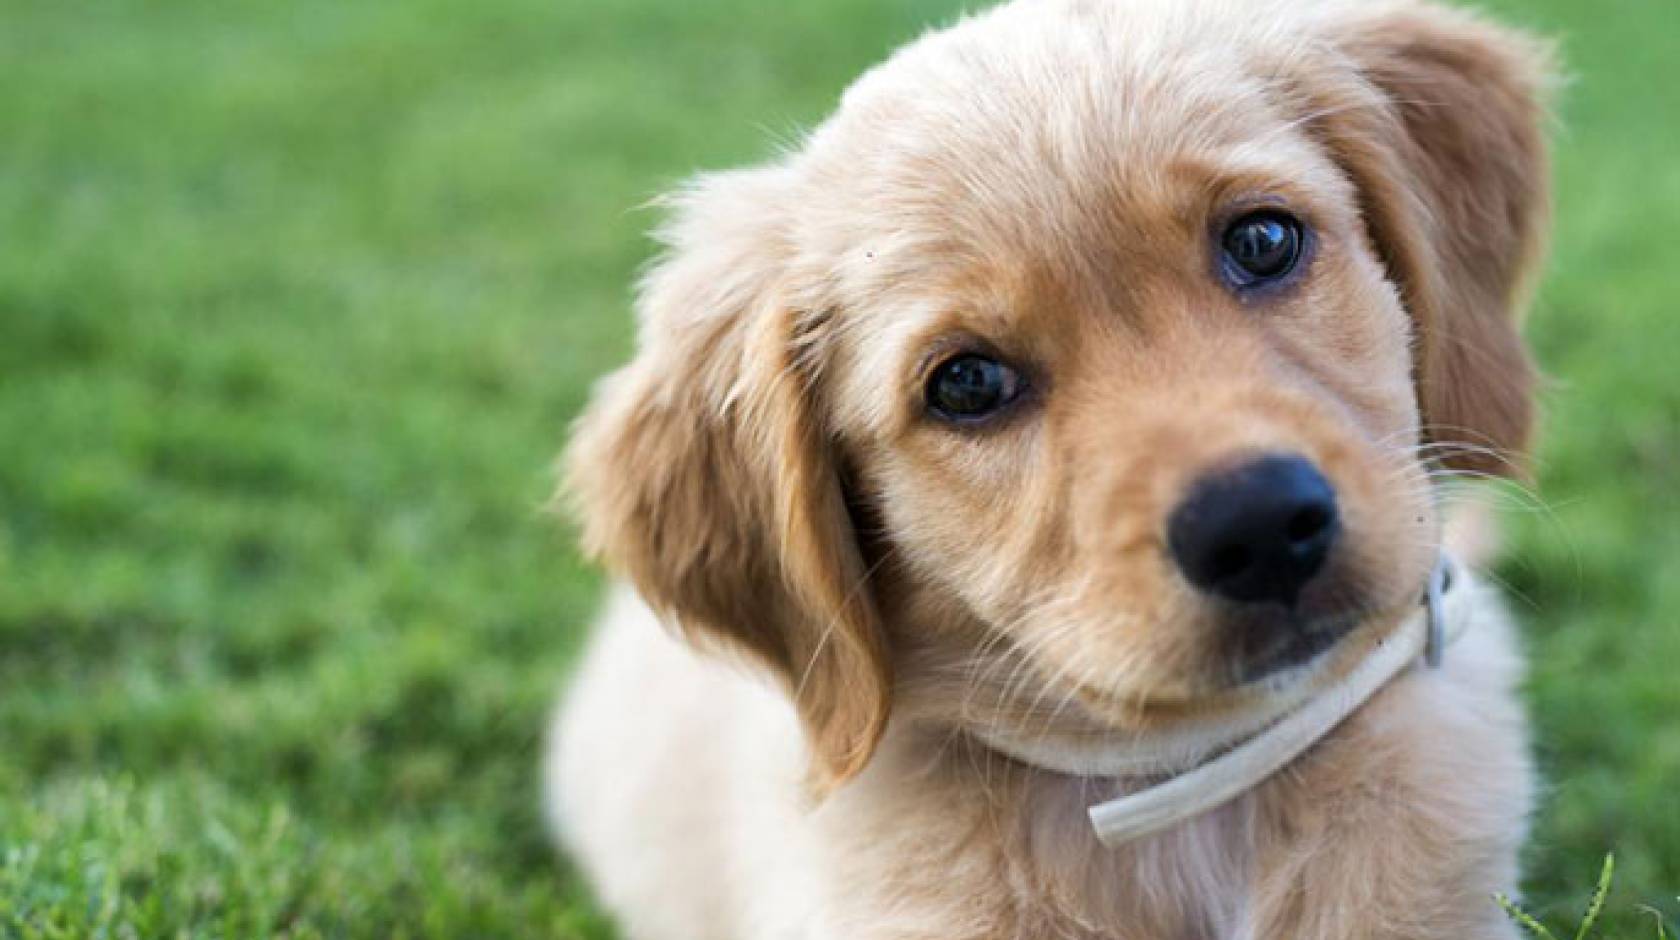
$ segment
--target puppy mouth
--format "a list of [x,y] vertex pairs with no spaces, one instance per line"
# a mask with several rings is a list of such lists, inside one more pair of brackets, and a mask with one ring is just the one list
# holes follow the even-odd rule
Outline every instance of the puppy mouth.
[[1293,696],[1313,685],[1350,636],[1373,619],[1369,611],[1352,609],[1330,613],[1307,614],[1278,608],[1268,612],[1245,611],[1219,625],[1231,639],[1222,673],[1209,674],[1197,687],[1174,692],[1155,691],[1147,696],[1129,697],[1098,687],[1082,686],[1082,699],[1106,713],[1124,715],[1129,722],[1144,719],[1151,721],[1197,720],[1216,714],[1251,707],[1259,700]]
[[1359,623],[1362,618],[1351,614],[1306,618],[1284,613],[1272,623],[1244,625],[1243,655],[1237,657],[1234,679],[1237,686],[1249,686],[1282,678],[1286,674],[1308,667],[1327,656]]
[[1226,638],[1227,662],[1226,682],[1237,690],[1248,688],[1275,689],[1305,675],[1334,652],[1343,641],[1365,624],[1382,618],[1386,597],[1375,596],[1369,585],[1354,573],[1338,571],[1316,578],[1295,604],[1226,605],[1215,615],[1218,632]]
[[1144,691],[1082,684],[1080,696],[1088,705],[1122,723],[1153,726],[1203,720],[1297,698],[1320,686],[1352,647],[1361,645],[1401,610],[1398,602],[1350,576],[1324,579],[1292,606],[1280,604],[1226,604],[1201,612],[1203,619],[1193,628],[1218,638],[1212,648],[1204,647],[1199,666]]

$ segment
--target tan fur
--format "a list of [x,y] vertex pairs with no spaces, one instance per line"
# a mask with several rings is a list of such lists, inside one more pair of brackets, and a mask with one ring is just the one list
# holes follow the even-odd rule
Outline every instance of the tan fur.
[[679,220],[667,238],[682,250],[647,279],[642,354],[601,388],[600,403],[579,425],[570,457],[570,489],[585,509],[585,545],[635,580],[653,603],[679,614],[678,622],[702,639],[728,639],[773,667],[795,694],[814,748],[833,777],[846,777],[860,769],[885,724],[891,672],[868,593],[854,590],[864,577],[822,428],[810,413],[793,315],[776,294],[777,235],[756,218],[729,219],[741,206],[768,208],[778,196],[774,172],[710,178],[679,204]]
[[[667,255],[643,284],[639,355],[601,386],[568,451],[568,487],[590,548],[635,586],[615,601],[557,723],[549,776],[556,821],[605,900],[636,938],[1188,938],[1511,937],[1490,896],[1511,889],[1531,789],[1510,632],[1493,597],[1443,673],[1405,675],[1289,771],[1208,818],[1119,851],[1095,843],[1083,807],[1140,781],[1072,778],[1011,762],[975,742],[979,727],[1067,742],[1085,736],[1207,739],[1272,697],[1309,695],[1359,655],[1381,624],[1414,605],[1442,535],[1431,479],[1442,470],[1517,473],[1531,424],[1532,371],[1515,327],[1545,220],[1545,158],[1537,99],[1546,59],[1527,39],[1426,3],[1019,0],[918,41],[863,78],[803,148],[766,167],[702,178],[674,200]],[[1301,598],[1304,611],[1366,621],[1321,666],[1265,684],[1235,680],[1246,650],[1224,611],[1184,583],[1163,551],[1163,521],[1194,478],[1247,455],[1296,451],[1319,465],[1338,490],[1345,532],[1332,565]],[[1316,251],[1299,283],[1271,294],[1237,297],[1215,277],[1211,251],[1220,220],[1262,204],[1287,206],[1316,232]],[[979,347],[1022,365],[1033,391],[1020,407],[985,429],[953,430],[922,411],[926,372],[954,351]],[[711,653],[741,652],[740,664],[694,654],[658,629],[660,618]]]

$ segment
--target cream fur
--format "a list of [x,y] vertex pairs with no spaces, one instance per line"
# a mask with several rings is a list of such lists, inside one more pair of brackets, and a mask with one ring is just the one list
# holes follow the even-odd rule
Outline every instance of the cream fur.
[[1409,672],[1288,775],[1195,825],[1123,850],[1104,849],[1090,831],[1084,808],[1114,785],[1030,772],[958,743],[893,725],[865,774],[820,804],[808,802],[800,785],[806,759],[795,715],[783,694],[746,668],[692,655],[627,588],[619,587],[555,722],[546,775],[552,817],[605,903],[635,940],[961,940],[965,938],[1226,938],[1503,938],[1516,936],[1490,901],[1494,892],[1514,893],[1515,861],[1532,795],[1525,725],[1513,695],[1519,671],[1509,622],[1497,598],[1488,595],[1441,673]]
[[[1522,36],[1434,4],[1401,0],[1016,0],[917,41],[862,78],[804,146],[763,167],[703,177],[671,199],[666,253],[641,286],[639,353],[597,390],[567,453],[567,489],[588,549],[623,579],[554,724],[547,774],[549,809],[566,845],[633,940],[881,940],[1511,938],[1492,894],[1512,891],[1532,786],[1512,630],[1496,597],[1478,596],[1476,621],[1440,673],[1408,672],[1284,773],[1209,816],[1117,851],[1097,845],[1084,808],[1141,780],[1076,778],[1013,762],[977,743],[981,728],[1057,740],[1211,741],[1281,702],[1303,700],[1350,665],[1381,623],[1413,607],[1444,538],[1475,557],[1492,550],[1486,525],[1445,526],[1436,486],[1445,475],[1520,472],[1532,415],[1532,370],[1516,327],[1547,220],[1543,50]],[[1349,634],[1313,665],[1253,682],[1234,679],[1270,634],[1189,586],[1163,547],[1163,522],[1193,479],[1264,451],[1304,454],[1334,483],[1344,525],[1331,563],[1303,593],[1292,623],[1350,623]],[[1316,248],[1290,287],[1245,295],[1219,279],[1211,233],[1254,205],[1283,206],[1310,225]],[[931,363],[975,346],[1021,367],[1033,394],[984,429],[954,427],[927,413],[921,392]]]

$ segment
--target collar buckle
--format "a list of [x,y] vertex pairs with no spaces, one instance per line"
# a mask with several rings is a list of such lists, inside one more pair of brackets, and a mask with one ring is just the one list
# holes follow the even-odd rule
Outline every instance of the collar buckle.
[[1451,566],[1444,553],[1438,560],[1428,580],[1425,600],[1427,624],[1427,636],[1425,648],[1425,663],[1429,669],[1439,669],[1443,664],[1447,640],[1444,596],[1452,580]]

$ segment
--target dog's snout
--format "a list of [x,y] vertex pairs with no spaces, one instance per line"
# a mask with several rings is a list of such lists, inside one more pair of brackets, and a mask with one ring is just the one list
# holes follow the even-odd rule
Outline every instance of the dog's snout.
[[1199,589],[1232,601],[1246,603],[1274,602],[1293,607],[1301,591],[1322,568],[1341,528],[1334,488],[1310,461],[1298,456],[1267,456],[1200,478],[1168,518],[1169,551],[1187,579]]

